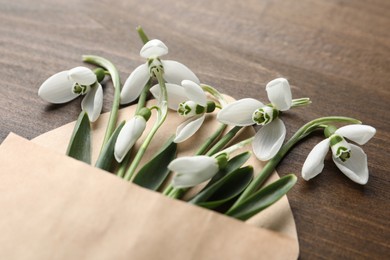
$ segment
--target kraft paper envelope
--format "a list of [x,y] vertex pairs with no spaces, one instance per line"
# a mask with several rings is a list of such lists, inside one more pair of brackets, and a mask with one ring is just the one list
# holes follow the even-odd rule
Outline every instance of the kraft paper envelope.
[[[245,223],[235,220],[214,212],[164,197],[158,193],[147,190],[122,180],[115,176],[63,155],[75,123],[71,123],[34,139],[33,143],[11,134],[0,147],[1,180],[0,185],[0,227],[2,231],[0,238],[0,259],[7,259],[251,259],[297,259],[299,251],[295,225],[287,199],[283,199]],[[187,142],[179,146],[180,151],[179,156],[192,153],[195,149],[217,125],[210,115],[206,121],[207,127],[203,127],[199,133]],[[169,113],[168,123],[159,131],[146,158],[150,157],[173,132],[182,119],[174,113]],[[106,113],[93,126],[94,154],[92,158],[96,158],[108,116]],[[120,110],[119,120],[128,119],[133,115],[134,106]],[[252,157],[248,163],[254,166],[256,173],[263,165]],[[149,129],[153,122],[148,122]],[[275,172],[273,179],[278,178]]]

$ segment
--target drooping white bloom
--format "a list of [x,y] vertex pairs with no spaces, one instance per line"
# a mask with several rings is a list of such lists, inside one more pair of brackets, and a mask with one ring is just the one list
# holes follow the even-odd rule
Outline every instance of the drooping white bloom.
[[[167,83],[166,85],[168,96],[168,107],[173,110],[177,110],[180,115],[189,118],[177,127],[176,136],[173,142],[179,143],[184,141],[191,137],[201,126],[204,122],[207,110],[207,100],[206,95],[200,86],[196,83],[192,81],[188,80],[184,80],[181,82],[181,86],[174,84]],[[160,99],[160,89],[159,85],[154,85],[150,90],[156,99]]]
[[144,131],[146,127],[146,121],[144,117],[139,115],[136,115],[125,124],[121,130],[117,138],[114,149],[114,156],[118,162],[122,162],[122,161],[126,155],[134,145],[136,141],[140,138]]
[[322,170],[324,166],[324,161],[325,157],[328,152],[330,147],[332,151],[332,158],[338,168],[349,178],[353,181],[360,184],[366,184],[368,180],[369,175],[367,163],[367,156],[361,148],[353,144],[347,143],[344,138],[351,140],[361,145],[365,144],[368,141],[375,135],[376,131],[373,127],[366,125],[350,125],[339,128],[334,133],[334,134],[317,144],[309,154],[302,168],[302,176],[306,181],[318,175]]
[[288,110],[292,105],[292,98],[290,86],[287,80],[283,78],[278,78],[269,82],[266,86],[267,95],[271,103],[270,105],[266,105],[259,101],[251,98],[247,98],[236,101],[229,104],[219,111],[217,118],[220,122],[231,125],[240,126],[247,126],[255,124],[263,126],[256,134],[253,143],[253,149],[257,158],[263,161],[271,159],[278,152],[284,141],[286,133],[286,129],[284,123],[278,118],[279,112]]
[[172,161],[168,166],[169,170],[170,170],[176,173],[173,178],[173,187],[178,188],[183,188],[192,187],[197,185],[211,178],[218,172],[219,168],[218,160],[216,158],[207,156],[191,156],[185,157],[178,158]]
[[186,66],[176,61],[170,60],[160,60],[160,57],[168,53],[168,48],[162,41],[155,39],[146,43],[142,48],[140,52],[141,57],[146,58],[147,62],[137,67],[129,76],[124,84],[121,94],[121,104],[127,104],[137,99],[145,85],[149,80],[151,76],[150,67],[161,67],[162,65],[163,76],[166,82],[179,85],[183,80],[187,79],[195,82],[199,84],[199,80],[195,74]]
[[90,121],[93,122],[97,120],[101,112],[103,104],[103,93],[102,86],[97,81],[95,73],[88,68],[84,67],[77,67],[70,70],[63,71],[55,74],[46,80],[39,88],[38,95],[43,99],[48,102],[56,104],[65,103],[70,101],[81,95],[85,95],[85,96],[81,104],[83,111],[87,112]]

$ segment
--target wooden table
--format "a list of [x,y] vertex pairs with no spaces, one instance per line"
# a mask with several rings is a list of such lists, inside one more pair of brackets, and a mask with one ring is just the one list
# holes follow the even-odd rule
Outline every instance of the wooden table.
[[[377,129],[377,135],[363,147],[369,158],[370,179],[365,187],[354,183],[345,177],[327,156],[324,172],[309,183],[299,178],[297,185],[288,195],[297,225],[302,259],[325,258],[335,259],[390,258],[389,189],[390,115],[389,111],[390,61],[390,2],[385,0],[323,1],[264,0],[224,1],[160,1],[108,0],[98,1],[0,0],[0,75],[1,79],[0,98],[1,142],[11,131],[27,138],[31,138],[76,119],[80,109],[80,99],[64,105],[49,105],[37,96],[38,87],[51,74],[80,65],[82,54],[94,54],[106,57],[117,65],[123,79],[144,60],[139,55],[141,44],[135,30],[136,25],[142,25],[149,36],[163,40],[170,48],[169,57],[188,65],[203,81],[236,98],[251,97],[266,101],[265,84],[273,78],[281,76],[288,78],[292,85],[293,98],[309,96],[314,103],[306,108],[296,109],[284,115],[289,136],[304,123],[319,116],[340,115],[355,117]],[[323,137],[318,134],[301,143],[289,154],[278,168],[278,172],[282,175],[292,172],[300,176],[301,167],[308,153]],[[110,109],[113,92],[111,84],[106,84],[104,112]]]

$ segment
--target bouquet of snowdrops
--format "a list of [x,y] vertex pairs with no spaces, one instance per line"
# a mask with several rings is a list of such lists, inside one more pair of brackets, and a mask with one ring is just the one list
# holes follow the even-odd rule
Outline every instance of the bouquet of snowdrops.
[[[176,61],[162,59],[168,52],[168,47],[161,41],[156,39],[150,40],[139,26],[138,33],[144,44],[139,54],[147,61],[135,68],[122,86],[117,69],[110,61],[102,57],[87,55],[83,56],[83,61],[99,67],[94,70],[84,67],[78,67],[57,73],[46,80],[39,89],[38,96],[51,103],[64,103],[84,95],[81,105],[82,111],[78,119],[67,150],[67,155],[91,164],[91,124],[98,120],[102,109],[103,97],[102,83],[107,76],[111,77],[115,91],[113,104],[100,153],[95,166],[115,174],[119,177],[150,189],[158,191],[171,198],[181,199],[189,189],[202,184],[202,188],[186,201],[190,203],[215,210],[238,219],[246,220],[277,201],[293,187],[298,178],[293,174],[286,175],[263,188],[263,184],[286,154],[295,144],[314,132],[323,130],[325,139],[315,146],[308,156],[302,168],[302,178],[309,180],[321,172],[324,166],[323,162],[329,148],[332,152],[333,160],[341,171],[354,182],[365,184],[368,180],[367,157],[361,148],[346,141],[348,139],[361,145],[365,143],[375,135],[375,128],[362,124],[359,120],[341,116],[327,116],[310,121],[297,130],[289,140],[285,141],[286,128],[282,120],[283,114],[293,108],[310,104],[308,97],[293,99],[289,83],[285,78],[274,79],[265,86],[269,101],[264,103],[254,98],[246,98],[228,103],[216,88],[205,84],[186,66]],[[177,126],[176,135],[167,140],[162,140],[160,151],[136,172],[145,153],[156,132],[165,123],[169,109],[174,110],[185,119],[183,123]],[[181,143],[188,141],[202,126],[209,113],[215,113],[220,125],[199,148],[193,156],[175,158]],[[254,154],[258,160],[267,161],[264,168],[255,175],[251,166],[243,166],[253,151],[248,151],[232,156],[233,152],[251,143]],[[128,120],[118,124],[117,119],[119,106],[134,102],[138,100],[135,114],[128,116]],[[231,141],[242,128],[258,126],[259,130],[251,137],[231,145]],[[149,120],[152,116],[156,118],[151,129],[137,151],[130,152],[139,138],[143,135]],[[146,100],[150,92],[156,100],[156,104],[148,108]],[[333,124],[348,124],[339,128]]]

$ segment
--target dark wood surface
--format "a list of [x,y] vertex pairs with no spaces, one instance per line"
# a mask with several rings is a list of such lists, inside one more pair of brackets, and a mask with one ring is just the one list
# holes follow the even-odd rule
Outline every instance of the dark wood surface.
[[[1,142],[11,131],[29,139],[76,119],[80,109],[80,99],[64,105],[49,105],[37,96],[38,87],[49,76],[59,71],[81,65],[81,54],[94,54],[103,56],[115,62],[124,80],[133,69],[144,61],[138,54],[141,45],[134,28],[141,24],[151,37],[163,40],[170,48],[169,58],[177,60],[189,66],[201,80],[236,98],[251,97],[266,101],[265,84],[271,79],[281,76],[288,78],[293,87],[293,98],[309,96],[314,103],[309,107],[295,110],[283,115],[290,135],[304,123],[319,116],[340,115],[355,117],[377,129],[376,137],[363,147],[369,158],[370,179],[366,187],[355,184],[345,177],[327,156],[323,173],[312,181],[306,182],[300,178],[289,196],[298,231],[302,259],[326,258],[331,259],[390,258],[389,192],[390,100],[390,2],[386,0],[356,1],[331,0],[327,1],[228,0],[222,1],[158,1],[108,0],[98,1],[0,0],[0,102]],[[280,175],[293,172],[300,176],[301,167],[308,153],[322,137],[318,134],[301,143],[289,154],[278,168]],[[106,84],[104,112],[110,109],[113,92],[111,84]]]

